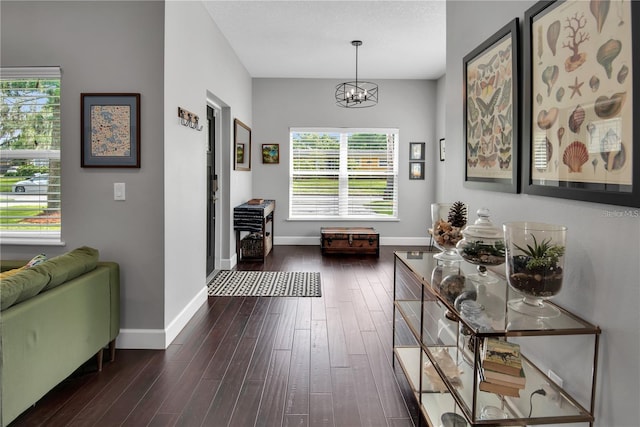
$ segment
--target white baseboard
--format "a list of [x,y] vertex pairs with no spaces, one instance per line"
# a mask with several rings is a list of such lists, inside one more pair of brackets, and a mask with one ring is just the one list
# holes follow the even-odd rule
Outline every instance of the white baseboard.
[[116,340],[116,347],[123,349],[156,349],[161,350],[166,349],[191,319],[199,308],[207,301],[207,289],[205,286],[173,320],[164,330],[154,329],[121,329],[119,335]]

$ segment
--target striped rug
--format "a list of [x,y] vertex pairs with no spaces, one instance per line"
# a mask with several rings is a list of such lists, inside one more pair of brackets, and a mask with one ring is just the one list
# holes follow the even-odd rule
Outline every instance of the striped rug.
[[208,286],[208,296],[256,296],[279,297],[321,297],[321,281],[319,272],[300,272],[242,271],[220,270]]

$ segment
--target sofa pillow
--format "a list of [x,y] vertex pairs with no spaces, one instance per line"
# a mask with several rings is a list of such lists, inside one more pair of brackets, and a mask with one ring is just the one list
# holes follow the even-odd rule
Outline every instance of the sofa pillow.
[[39,264],[47,260],[47,256],[44,254],[38,254],[29,261],[28,260],[27,264],[21,267],[8,270],[0,272],[0,280],[10,277],[27,268],[29,268]]
[[96,268],[98,260],[99,254],[98,250],[85,246],[83,246],[56,257],[50,259],[32,268],[49,276],[50,280],[42,291],[46,291]]
[[49,280],[49,276],[32,268],[24,269],[9,277],[5,278],[0,282],[0,310],[4,310],[15,304],[19,303],[36,295],[46,286]]

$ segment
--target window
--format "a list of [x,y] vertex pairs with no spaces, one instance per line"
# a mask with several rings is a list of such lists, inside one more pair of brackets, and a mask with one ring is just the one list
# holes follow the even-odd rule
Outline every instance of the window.
[[60,150],[60,95],[61,73],[59,67],[36,67],[32,68],[0,68],[0,237],[3,243],[55,243],[61,240],[61,203],[60,180],[61,173]]
[[294,219],[394,219],[398,218],[397,207],[397,187],[398,173],[397,161],[398,129],[309,129],[291,128],[290,133],[290,205],[289,218]]

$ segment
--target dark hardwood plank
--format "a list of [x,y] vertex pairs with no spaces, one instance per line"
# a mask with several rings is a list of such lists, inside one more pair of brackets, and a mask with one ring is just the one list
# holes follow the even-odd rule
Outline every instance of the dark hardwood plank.
[[287,388],[285,414],[309,414],[310,364],[310,330],[300,329],[295,331]]
[[311,328],[310,370],[310,391],[313,393],[331,393],[331,369],[329,353],[329,345],[326,321],[319,321],[313,320]]
[[355,382],[353,376],[353,370],[350,368],[332,368],[332,378],[333,412],[336,426],[357,426],[366,425],[361,422],[358,406],[357,393]]
[[387,421],[380,400],[378,391],[368,359],[366,355],[352,355],[350,356],[355,387],[356,387],[356,397],[362,425],[375,427],[378,426],[382,427],[387,425]]
[[265,386],[256,422],[256,426],[260,426],[269,427],[282,425],[283,421],[285,403],[285,399],[291,355],[291,350],[274,350],[271,365],[266,379]]
[[315,427],[333,427],[334,425],[332,394],[330,393],[310,393],[310,406],[309,425]]

